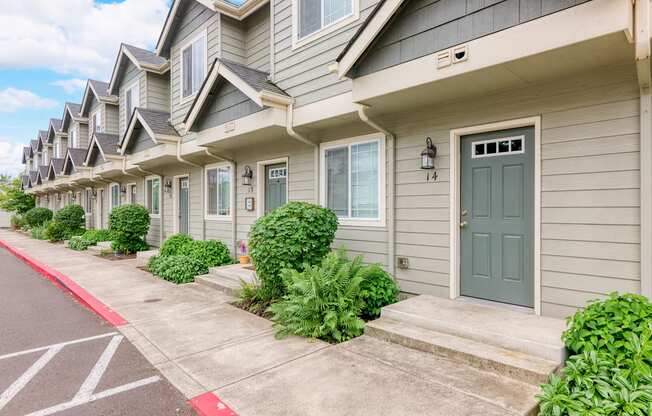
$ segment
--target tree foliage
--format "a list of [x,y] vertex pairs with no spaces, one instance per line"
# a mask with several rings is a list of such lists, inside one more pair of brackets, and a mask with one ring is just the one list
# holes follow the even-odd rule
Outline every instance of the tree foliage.
[[20,178],[16,178],[13,181],[0,183],[0,209],[9,212],[14,212],[18,214],[23,214],[35,207],[35,199],[33,195],[26,194],[22,189],[22,182]]

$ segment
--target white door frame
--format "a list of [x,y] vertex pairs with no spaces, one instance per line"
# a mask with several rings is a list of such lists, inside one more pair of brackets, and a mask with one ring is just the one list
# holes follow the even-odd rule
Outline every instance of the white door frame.
[[[178,213],[179,187],[178,185],[179,179],[184,178],[184,177],[188,179],[188,212],[190,216],[190,213],[190,173],[185,173],[179,175],[173,176],[173,233],[175,234],[179,233],[179,228]],[[190,217],[188,220],[188,232],[190,235]]]
[[130,182],[132,183],[128,183],[125,185],[127,190],[126,200],[125,203],[127,204],[137,204],[137,193],[133,203],[131,201],[131,197],[132,195],[131,190],[132,186],[135,186],[137,192],[137,184],[134,182]]
[[450,225],[450,271],[449,294],[451,299],[459,297],[461,281],[460,268],[460,206],[461,202],[460,177],[460,168],[461,164],[460,155],[460,140],[462,136],[523,127],[534,127],[534,133],[534,242],[534,311],[536,315],[541,315],[541,268],[540,264],[541,246],[541,116],[529,117],[455,129],[451,129],[449,142],[450,156]]
[[290,174],[289,167],[289,156],[279,158],[261,161],[257,161],[257,179],[256,183],[257,187],[257,196],[258,202],[256,205],[257,217],[262,217],[265,213],[265,186],[266,182],[265,171],[266,166],[285,162],[287,171],[286,182],[286,203],[289,202],[289,179]]

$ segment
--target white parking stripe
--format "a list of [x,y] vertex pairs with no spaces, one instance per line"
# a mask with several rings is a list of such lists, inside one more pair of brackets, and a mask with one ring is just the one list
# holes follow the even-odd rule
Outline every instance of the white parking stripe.
[[11,358],[23,355],[46,350],[56,347],[64,347],[69,345],[76,344],[108,337],[118,334],[117,332],[108,333],[99,335],[65,342],[42,347],[35,348],[17,352],[4,355],[0,356],[0,360]]
[[115,353],[124,337],[121,335],[116,335],[111,340],[102,354],[78,391],[72,401],[79,401],[88,399],[93,393],[108,366],[110,361]]
[[20,377],[0,395],[0,411],[12,400],[14,396],[18,394],[33,378],[63,347],[61,344],[50,348]]
[[78,400],[73,399],[72,401],[63,403],[41,410],[31,413],[25,416],[47,416],[82,405],[115,395],[124,392],[148,385],[160,381],[160,377],[155,376],[121,386],[106,390],[102,392],[88,396],[86,399]]

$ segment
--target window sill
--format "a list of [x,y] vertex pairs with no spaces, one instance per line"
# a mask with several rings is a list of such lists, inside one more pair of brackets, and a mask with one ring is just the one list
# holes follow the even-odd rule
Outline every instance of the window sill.
[[292,50],[298,49],[315,41],[333,32],[358,20],[360,14],[354,13],[316,31],[304,37],[299,39],[297,33],[294,33],[292,44]]
[[205,215],[204,218],[207,221],[214,221],[227,222],[231,222],[233,217],[229,216],[209,215]]
[[384,219],[377,220],[373,220],[345,219],[339,218],[339,225],[343,226],[354,227],[364,227],[383,228],[387,226]]
[[161,218],[160,214],[150,214],[150,218],[159,219]]
[[195,98],[197,94],[197,92],[195,92],[195,93],[186,97],[181,97],[180,100],[179,104],[182,105],[186,104],[193,101]]

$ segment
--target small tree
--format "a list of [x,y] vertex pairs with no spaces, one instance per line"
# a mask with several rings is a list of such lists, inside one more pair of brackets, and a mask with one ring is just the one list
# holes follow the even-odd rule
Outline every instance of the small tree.
[[35,207],[35,200],[34,196],[26,194],[22,189],[22,184],[21,179],[17,178],[10,182],[0,183],[0,209],[10,212],[15,212],[18,214],[23,214]]
[[109,229],[112,235],[112,249],[127,254],[145,250],[148,248],[145,238],[149,230],[150,222],[150,217],[147,209],[139,205],[128,204],[117,207],[112,210],[109,216]]

